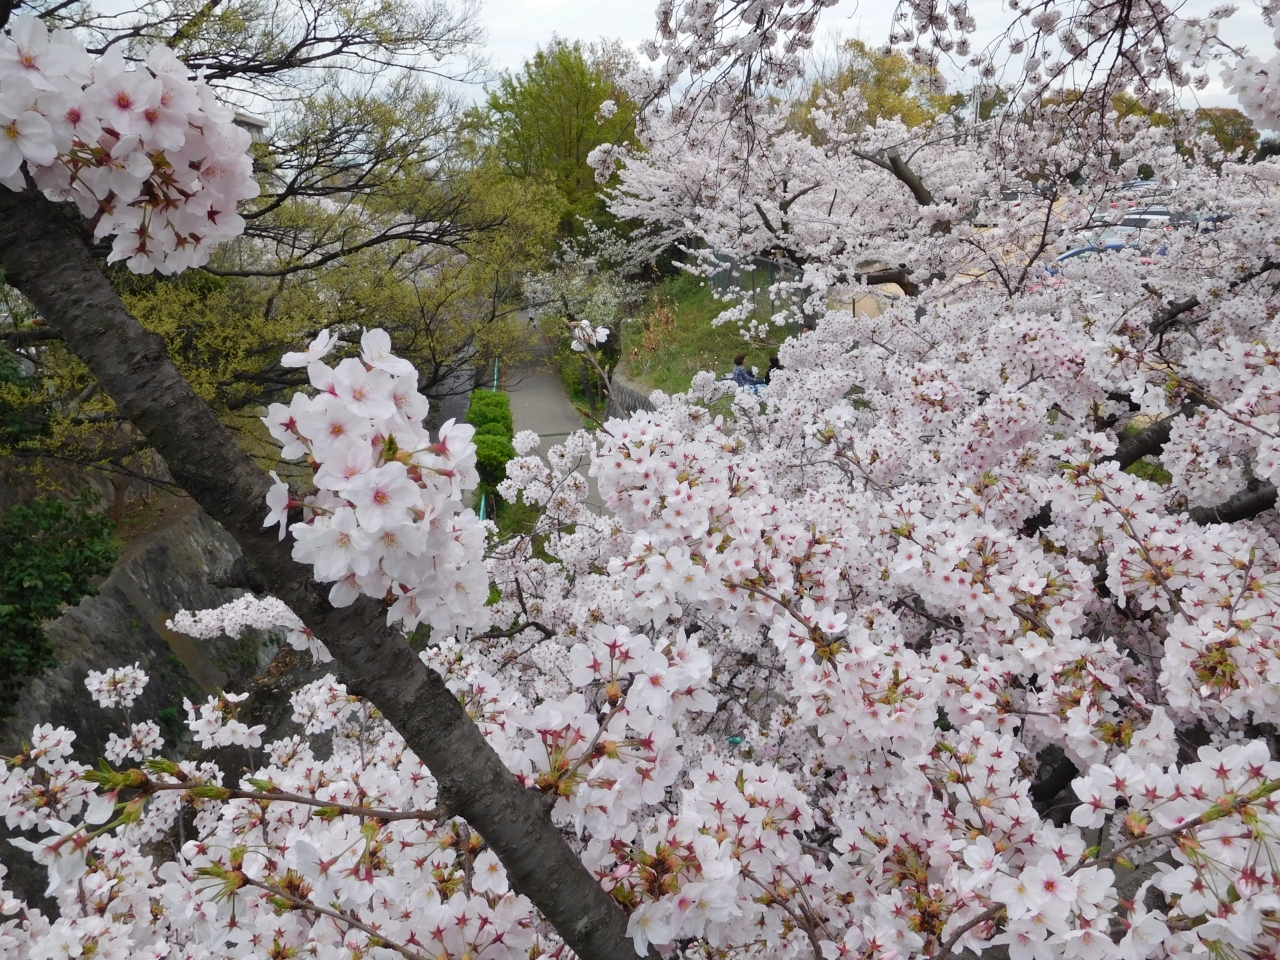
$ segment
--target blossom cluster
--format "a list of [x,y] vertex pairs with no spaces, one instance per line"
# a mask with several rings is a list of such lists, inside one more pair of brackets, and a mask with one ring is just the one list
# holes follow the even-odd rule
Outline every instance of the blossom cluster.
[[164,740],[159,727],[155,721],[148,720],[131,724],[128,738],[123,738],[114,733],[109,734],[108,742],[104,749],[104,755],[110,764],[119,765],[131,759],[141,761],[160,751],[164,745]]
[[[448,420],[434,441],[423,424],[430,404],[417,389],[417,371],[408,361],[393,355],[387,332],[375,329],[363,332],[359,357],[346,357],[333,368],[322,361],[339,341],[326,330],[303,352],[284,355],[283,365],[306,368],[315,396],[297,392],[289,405],[273,403],[263,419],[287,459],[306,457],[317,493],[295,501],[287,484],[278,479],[267,500],[271,510],[265,525],[279,524],[282,539],[290,529],[294,538],[293,559],[311,566],[318,582],[333,584],[328,597],[335,606],[349,605],[360,595],[389,599],[388,621],[411,629],[424,622],[439,630],[484,624],[489,582],[482,557],[486,530],[471,510],[462,508],[463,494],[478,484],[473,427]],[[301,509],[304,520],[290,525],[290,512]]]
[[19,192],[32,183],[51,199],[73,201],[93,224],[96,239],[114,238],[108,261],[125,261],[131,271],[172,273],[205,263],[217,245],[242,233],[244,221],[235,210],[238,202],[258,195],[248,151],[249,134],[233,124],[234,111],[217,101],[209,85],[193,79],[171,49],[161,44],[149,48],[142,64],[130,70],[118,45],[94,60],[75,36],[67,31],[50,32],[36,15],[20,14],[11,18],[8,35],[0,38],[0,125],[7,135],[0,139],[0,184]]
[[188,725],[200,746],[206,749],[236,745],[248,747],[260,747],[262,743],[261,734],[267,728],[262,724],[251,726],[237,718],[237,705],[248,698],[248,693],[224,693],[210,695],[204,703],[197,706],[185,697],[183,702],[187,715]]
[[[251,748],[256,764],[238,783],[256,799],[225,799],[224,774],[214,763],[153,758],[141,767],[105,776],[69,759],[75,734],[48,725],[35,729],[32,746],[0,772],[0,804],[11,826],[35,829],[39,838],[14,841],[47,868],[58,914],[49,917],[0,890],[0,941],[7,956],[35,959],[61,955],[143,956],[160,960],[176,949],[193,958],[254,957],[263,937],[288,954],[371,955],[394,946],[411,956],[465,956],[518,960],[553,947],[527,900],[511,892],[505,870],[479,837],[445,814],[433,814],[435,783],[401,739],[367,704],[348,695],[330,675],[294,693],[295,718],[311,733],[328,733],[333,752],[322,761],[298,735],[261,745],[253,737],[228,736],[237,721],[227,718],[244,695],[225,695],[188,714],[191,730],[214,745],[237,742]],[[173,831],[186,810],[196,814],[177,858],[162,864],[141,847]],[[408,814],[401,819],[343,817],[336,812],[341,805]]]
[[132,667],[109,668],[105,671],[89,671],[84,683],[95,703],[106,709],[131,707],[146,685],[149,678],[136,662]]
[[277,598],[245,594],[218,607],[196,611],[179,610],[166,624],[169,629],[199,639],[212,639],[222,636],[239,638],[246,629],[264,631],[283,630],[287,641],[293,649],[311,653],[314,659],[320,662],[327,662],[332,659],[327,649],[289,608]]
[[18,756],[11,758],[0,782],[0,797],[7,827],[22,830],[38,829],[47,831],[67,822],[83,811],[86,801],[94,794],[92,785],[82,780],[81,775],[89,768],[71,758],[76,733],[50,724],[40,724],[33,729],[31,739]]
[[604,343],[608,338],[610,330],[606,327],[600,326],[593,326],[588,320],[581,320],[570,324],[571,340],[571,348],[578,352],[585,352],[590,348]]

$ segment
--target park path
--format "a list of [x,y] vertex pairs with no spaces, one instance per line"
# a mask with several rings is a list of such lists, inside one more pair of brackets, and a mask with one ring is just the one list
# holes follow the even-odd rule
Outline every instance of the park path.
[[[560,443],[570,434],[584,428],[583,420],[570,401],[562,381],[550,364],[551,348],[543,343],[529,362],[519,365],[504,378],[516,431],[531,430],[542,438],[537,452],[544,457],[550,448]],[[600,513],[603,507],[594,478],[588,477],[586,462],[578,470],[589,481],[590,491],[587,502],[593,512]]]

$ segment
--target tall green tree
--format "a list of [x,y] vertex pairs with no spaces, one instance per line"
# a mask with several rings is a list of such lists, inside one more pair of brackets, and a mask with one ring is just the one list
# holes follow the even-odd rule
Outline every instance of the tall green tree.
[[504,74],[487,101],[492,151],[503,170],[517,179],[542,181],[554,187],[562,201],[561,229],[564,234],[575,233],[577,218],[608,219],[593,169],[586,163],[590,152],[603,143],[633,143],[636,106],[620,85],[622,75],[632,64],[631,55],[618,43],[603,43],[586,45],[557,38],[527,61],[520,72]]

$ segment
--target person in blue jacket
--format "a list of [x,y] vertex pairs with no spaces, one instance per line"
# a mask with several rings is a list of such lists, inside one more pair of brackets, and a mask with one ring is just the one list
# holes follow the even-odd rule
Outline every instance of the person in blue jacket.
[[758,392],[758,386],[763,382],[755,377],[745,366],[746,354],[741,353],[734,357],[734,369],[730,379],[741,387],[749,387]]

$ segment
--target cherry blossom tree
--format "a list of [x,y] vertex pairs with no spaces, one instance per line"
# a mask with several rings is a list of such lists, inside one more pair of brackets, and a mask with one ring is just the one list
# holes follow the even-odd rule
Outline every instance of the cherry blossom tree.
[[[370,700],[432,775],[431,787],[451,814],[478,831],[500,857],[513,886],[530,894],[545,919],[581,957],[610,956],[627,947],[624,913],[592,877],[548,815],[543,798],[521,786],[439,674],[413,654],[403,634],[386,626],[384,603],[368,597],[334,608],[306,569],[293,561],[290,546],[262,529],[262,506],[273,493],[272,483],[175,368],[158,339],[144,330],[115,294],[91,253],[90,242],[115,233],[117,252],[132,268],[169,270],[200,261],[223,220],[228,231],[236,225],[234,201],[255,191],[243,131],[161,48],[141,71],[117,71],[110,56],[94,63],[68,34],[41,34],[41,24],[14,18],[13,41],[0,55],[21,65],[0,79],[0,99],[22,105],[11,122],[8,142],[23,158],[0,198],[0,260],[8,282],[20,289],[87,365],[126,415],[164,457],[176,481],[240,542],[254,576],[326,645],[350,687]],[[74,800],[87,783],[69,760],[63,731],[38,740],[33,790]],[[182,147],[150,139],[148,112],[163,107],[170,87]],[[53,938],[25,913],[22,951],[73,941],[77,911],[68,903],[65,917],[73,932]],[[211,737],[220,717],[234,710],[235,697],[224,697],[191,715]],[[122,949],[136,949],[142,941],[96,916],[91,938],[121,936]],[[376,374],[352,372],[341,391],[356,404]],[[54,200],[75,199],[92,221],[71,219]],[[81,832],[60,849],[83,851],[89,835]],[[41,37],[62,56],[45,64]],[[426,401],[411,388],[406,401],[421,406]],[[146,934],[166,953],[171,940]],[[129,870],[141,869],[135,853],[128,853]],[[55,865],[53,878],[74,879]],[[32,819],[19,814],[14,825],[27,826]],[[225,955],[225,945],[214,943],[214,955]],[[48,828],[72,836],[51,820]]]
[[[687,247],[689,270],[714,270],[719,257],[775,257],[803,274],[790,288],[817,327],[786,342],[771,383],[758,394],[700,374],[687,393],[536,455],[538,437],[522,432],[500,494],[541,508],[536,536],[501,539],[462,504],[475,479],[469,429],[452,424],[429,436],[415,374],[377,329],[346,345],[324,336],[286,361],[306,370],[310,386],[263,419],[306,485],[276,482],[244,457],[103,282],[81,232],[40,194],[32,165],[71,168],[61,141],[22,159],[34,185],[0,194],[0,264],[83,357],[189,490],[243,545],[258,595],[172,621],[197,637],[274,625],[336,670],[292,697],[303,735],[265,742],[232,691],[189,706],[189,726],[203,744],[249,749],[253,770],[237,779],[210,762],[169,758],[144,719],[113,747],[114,764],[90,771],[70,758],[74,732],[44,724],[6,770],[0,795],[9,823],[43,832],[28,848],[48,867],[57,920],[0,896],[0,944],[20,958],[58,955],[483,957],[660,955],[834,958],[1275,956],[1280,950],[1280,740],[1280,527],[1280,369],[1273,346],[1280,167],[1245,163],[1110,109],[1116,86],[1152,72],[1179,85],[1218,68],[1265,123],[1267,64],[1217,46],[1212,19],[1192,22],[1152,5],[1041,2],[1024,14],[1001,42],[1042,58],[1014,108],[985,124],[866,122],[855,89],[818,105],[804,135],[759,84],[786,82],[809,38],[817,8],[780,3],[662,7],[657,52],[668,58],[637,96],[697,72],[673,110],[650,96],[642,152],[597,150],[602,175],[621,168],[614,210]],[[1096,212],[1123,208],[1140,164],[1175,189],[1188,218],[1104,249],[1078,232]],[[962,50],[968,10],[917,2],[903,10],[921,59]],[[98,702],[124,709],[145,680],[127,666],[87,681]],[[187,813],[196,832],[165,865],[143,852]],[[1067,67],[1100,64],[1103,50],[1125,61],[1066,92]],[[584,321],[574,339],[590,355],[603,331]],[[419,657],[402,633],[425,622],[431,635]],[[591,512],[585,464],[608,509]],[[133,266],[169,266],[162,247]],[[309,738],[332,738],[324,759]]]

